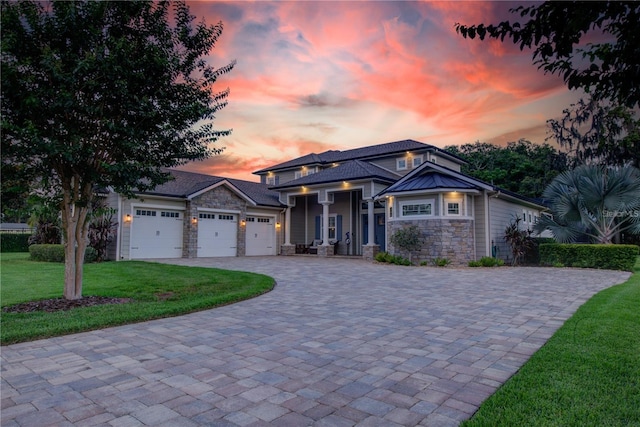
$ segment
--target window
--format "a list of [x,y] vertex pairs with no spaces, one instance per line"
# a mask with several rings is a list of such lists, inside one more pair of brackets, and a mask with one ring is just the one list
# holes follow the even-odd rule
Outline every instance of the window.
[[161,217],[174,218],[180,218],[180,213],[178,212],[170,212],[162,211],[161,213]]
[[532,215],[530,211],[528,214],[528,222],[531,223],[532,223]]
[[228,220],[232,221],[234,220],[234,216],[232,215],[225,215],[219,214],[218,217],[218,219],[223,220]]
[[274,176],[267,176],[266,179],[266,184],[269,185],[276,185],[276,177]]
[[199,213],[199,218],[202,219],[215,219],[216,215],[215,214],[207,213]]
[[444,201],[443,209],[446,215],[453,216],[460,216],[464,214],[464,206],[463,204],[464,200],[464,196],[452,194],[448,196],[450,197],[445,196]]
[[408,216],[428,216],[433,215],[433,201],[426,201],[424,202],[407,202],[401,203],[401,216],[405,217]]
[[412,164],[413,168],[417,168],[419,166],[423,163],[423,156],[421,155],[417,156],[414,156],[412,160]]
[[335,239],[336,237],[336,217],[335,215],[331,215],[330,217],[329,215],[328,235],[329,239]]
[[138,210],[140,209],[136,210],[136,215],[139,216],[156,216],[156,211],[146,210]]
[[407,160],[403,158],[404,159],[397,159],[397,170],[406,170],[407,168]]

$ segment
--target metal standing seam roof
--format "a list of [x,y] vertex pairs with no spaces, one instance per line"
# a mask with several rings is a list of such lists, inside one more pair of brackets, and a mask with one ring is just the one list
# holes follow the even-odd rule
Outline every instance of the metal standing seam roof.
[[401,176],[373,164],[357,160],[353,160],[342,163],[335,167],[324,169],[316,173],[312,174],[287,182],[283,184],[269,187],[273,189],[279,189],[303,186],[304,185],[314,185],[334,182],[347,181],[351,181],[361,179],[380,179],[385,181],[394,182],[398,180]]
[[163,196],[181,198],[185,198],[220,182],[226,180],[258,205],[274,207],[281,207],[278,197],[278,193],[272,190],[266,185],[260,183],[209,175],[173,169],[166,169],[165,171],[170,173],[173,178],[167,182],[156,187],[152,190],[144,192],[142,194]]
[[480,189],[480,188],[462,180],[439,172],[430,172],[397,184],[392,185],[383,192],[390,193],[444,188],[451,189]]

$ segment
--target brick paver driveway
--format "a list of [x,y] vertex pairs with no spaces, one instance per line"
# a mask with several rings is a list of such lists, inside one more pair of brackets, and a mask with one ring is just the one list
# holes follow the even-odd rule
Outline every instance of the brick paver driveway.
[[625,280],[630,274],[606,271],[522,268],[468,269],[401,267],[374,264],[359,260],[284,257],[172,260],[168,262],[264,272],[278,279],[276,290],[252,300],[191,315],[2,347],[2,425],[42,426],[49,425],[180,426],[203,425],[343,426],[456,425],[473,414],[481,402],[520,367],[584,301],[598,291]]

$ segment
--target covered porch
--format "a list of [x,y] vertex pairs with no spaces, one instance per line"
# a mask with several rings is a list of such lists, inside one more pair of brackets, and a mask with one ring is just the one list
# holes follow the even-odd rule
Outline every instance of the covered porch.
[[275,189],[280,192],[280,202],[285,205],[284,240],[280,253],[284,255],[315,255],[323,257],[332,256],[356,256],[372,259],[379,250],[384,250],[386,243],[386,225],[384,200],[377,201],[373,198],[394,181],[389,177],[372,176],[370,168],[348,168],[343,164],[288,183]]

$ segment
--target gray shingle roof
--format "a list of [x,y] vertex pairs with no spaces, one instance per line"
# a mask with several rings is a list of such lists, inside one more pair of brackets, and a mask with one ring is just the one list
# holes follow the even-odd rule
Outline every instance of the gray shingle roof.
[[155,195],[181,198],[185,198],[220,182],[226,180],[252,200],[258,205],[265,206],[281,207],[278,197],[278,193],[269,189],[267,185],[259,183],[235,179],[221,177],[172,169],[167,169],[173,178],[167,182],[158,186],[154,189],[143,194]]
[[358,160],[352,160],[339,164],[338,166],[325,169],[317,173],[302,177],[271,188],[278,189],[303,186],[304,185],[310,185],[361,179],[376,179],[389,182],[395,182],[400,176],[376,165]]
[[370,158],[380,156],[420,149],[438,149],[432,145],[426,144],[413,140],[403,140],[394,142],[342,151],[338,150],[332,150],[317,154],[313,153],[254,172],[256,174],[271,171],[315,164],[323,165],[351,160]]

